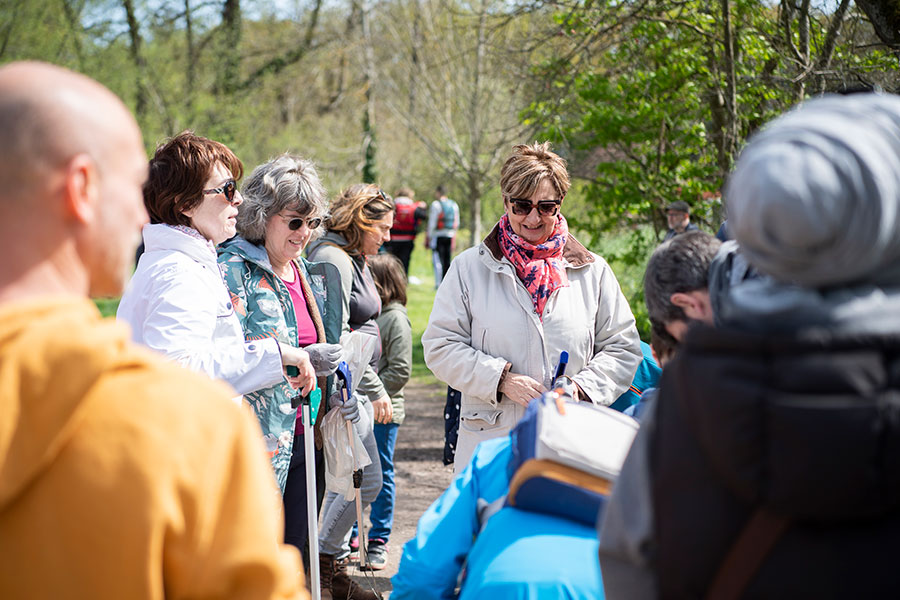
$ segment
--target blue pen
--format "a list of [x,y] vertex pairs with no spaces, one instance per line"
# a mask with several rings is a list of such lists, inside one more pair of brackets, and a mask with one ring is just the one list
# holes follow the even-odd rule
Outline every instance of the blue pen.
[[565,374],[569,356],[567,351],[562,351],[560,355],[559,361],[553,381],[556,381],[557,379]]

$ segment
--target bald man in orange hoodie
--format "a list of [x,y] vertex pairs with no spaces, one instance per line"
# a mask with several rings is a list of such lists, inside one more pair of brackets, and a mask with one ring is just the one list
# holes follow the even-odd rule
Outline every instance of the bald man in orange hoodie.
[[259,428],[249,414],[229,401],[232,393],[226,386],[187,371],[131,344],[124,325],[102,318],[88,297],[121,294],[146,215],[140,190],[147,174],[147,161],[136,122],[121,101],[95,80],[43,63],[13,63],[0,68],[0,306],[0,598],[158,599],[163,598],[306,598],[298,553],[279,542],[282,529],[271,473],[261,445]]

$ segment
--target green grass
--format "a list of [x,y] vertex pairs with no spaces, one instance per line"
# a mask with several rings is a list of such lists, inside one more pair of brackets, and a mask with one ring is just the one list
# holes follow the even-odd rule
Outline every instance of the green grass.
[[420,284],[409,284],[408,289],[408,298],[407,307],[412,329],[413,343],[413,353],[412,378],[421,383],[437,383],[438,381],[425,365],[421,337],[426,327],[432,308],[435,294],[434,285],[434,276],[431,260],[431,251],[423,247],[421,234],[416,240],[416,244],[411,256],[410,269],[410,278],[420,280]]
[[96,298],[94,301],[99,310],[104,317],[114,317],[119,303],[119,298]]

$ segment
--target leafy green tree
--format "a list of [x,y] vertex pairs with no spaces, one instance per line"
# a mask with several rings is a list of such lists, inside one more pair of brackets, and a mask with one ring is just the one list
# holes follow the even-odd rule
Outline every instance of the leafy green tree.
[[[813,93],[848,87],[861,81],[893,77],[893,57],[858,30],[844,32],[845,22],[857,23],[861,15],[850,11],[849,2],[841,2],[830,15],[813,11],[808,1],[798,6],[786,0],[779,8],[758,0],[663,2],[648,2],[612,33],[604,51],[553,82],[570,78],[569,97],[563,115],[556,113],[556,97],[535,101],[525,116],[545,124],[544,132],[567,147],[577,162],[593,162],[596,170],[586,174],[591,184],[584,189],[590,200],[583,224],[600,233],[626,224],[646,223],[659,233],[665,228],[662,207],[675,199],[685,200],[695,208],[700,221],[715,229],[722,217],[719,191],[744,140],[766,121]],[[594,8],[558,16],[562,28],[573,33],[573,43],[598,33],[593,21],[585,17]],[[544,67],[551,73],[558,67],[552,63]]]
[[[861,81],[892,80],[895,59],[874,38],[858,11],[842,0],[829,14],[816,11],[807,0],[798,5],[786,0],[779,6],[757,0],[682,1],[650,0],[636,5],[583,4],[557,16],[557,21],[579,61],[547,61],[537,73],[550,83],[524,114],[525,119],[542,123],[544,132],[560,144],[573,163],[573,171],[587,183],[579,187],[582,197],[569,209],[570,220],[594,247],[606,246],[613,253],[609,259],[641,272],[651,249],[666,229],[664,206],[673,200],[684,200],[692,206],[693,219],[713,233],[724,218],[720,190],[742,144],[758,127],[812,93],[848,87]],[[605,243],[610,235],[630,239],[627,245]],[[642,298],[640,288],[627,290],[634,301]],[[638,313],[644,308],[633,301],[632,306]]]

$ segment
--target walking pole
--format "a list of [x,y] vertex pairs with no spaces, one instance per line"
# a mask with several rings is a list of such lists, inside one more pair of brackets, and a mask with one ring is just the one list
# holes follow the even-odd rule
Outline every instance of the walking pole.
[[[360,568],[365,568],[367,561],[367,544],[361,495],[362,468],[356,468],[353,473],[353,483],[355,494],[355,498],[360,545]],[[350,399],[351,377],[349,366],[343,360],[335,373],[337,377],[343,381],[343,386],[341,387],[342,401],[346,403]],[[354,466],[358,466],[360,462],[357,458],[353,432],[353,424],[349,421],[345,421],[351,453],[353,458]]]
[[319,552],[318,543],[318,520],[315,454],[314,447],[314,420],[312,413],[314,406],[317,414],[321,399],[321,389],[315,388],[302,402],[301,412],[304,429],[304,453],[306,461],[305,468],[307,495],[307,506],[310,571],[310,588],[312,600],[321,600]]

